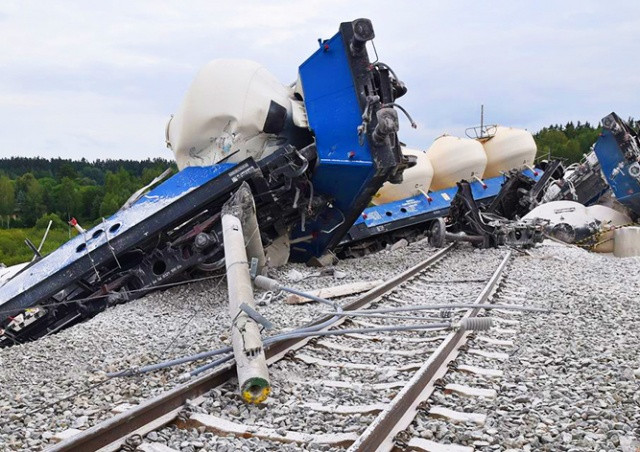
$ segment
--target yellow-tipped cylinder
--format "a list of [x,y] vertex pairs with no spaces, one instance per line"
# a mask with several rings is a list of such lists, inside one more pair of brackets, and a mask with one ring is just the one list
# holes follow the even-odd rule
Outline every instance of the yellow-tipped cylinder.
[[241,393],[244,400],[249,403],[259,404],[268,398],[271,389],[269,381],[259,377],[247,379],[241,387]]

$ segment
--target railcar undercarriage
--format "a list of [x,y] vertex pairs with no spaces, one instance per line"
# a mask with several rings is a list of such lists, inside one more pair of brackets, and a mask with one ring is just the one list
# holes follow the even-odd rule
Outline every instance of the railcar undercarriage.
[[[227,90],[215,87],[214,96],[219,96],[221,103],[236,111],[251,94],[256,111],[248,116],[238,112],[236,126],[226,122],[226,113],[209,102],[199,103],[197,94],[189,98],[191,110],[171,122],[166,141],[173,135],[177,145],[198,141],[204,148],[183,150],[180,172],[89,231],[85,231],[46,257],[39,257],[0,286],[0,346],[12,345],[42,337],[90,317],[112,305],[136,298],[154,289],[192,276],[198,272],[212,272],[225,266],[220,221],[221,207],[241,184],[248,183],[254,196],[260,236],[266,247],[281,239],[291,260],[304,262],[334,248],[385,181],[402,181],[402,171],[411,163],[400,153],[396,101],[407,89],[386,64],[370,61],[365,44],[375,37],[370,20],[359,19],[341,24],[338,34],[320,43],[320,48],[299,67],[298,86],[294,92],[273,86],[273,78],[263,74],[258,84],[254,77],[236,78],[226,73],[217,78],[231,84],[235,98],[229,98]],[[255,65],[241,61],[234,66],[244,74],[255,70]],[[188,166],[206,154],[213,162],[207,166]],[[208,81],[224,65],[213,65],[203,77]],[[183,135],[203,125],[212,126],[197,135]],[[213,87],[199,85],[194,88],[196,94]],[[241,137],[249,128],[258,135],[251,137]]]

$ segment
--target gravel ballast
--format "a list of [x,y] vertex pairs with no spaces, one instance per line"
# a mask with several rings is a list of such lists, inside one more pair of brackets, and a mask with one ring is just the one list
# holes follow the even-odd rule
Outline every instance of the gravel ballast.
[[616,258],[610,255],[594,254],[577,248],[550,243],[532,252],[532,257],[520,257],[514,260],[508,279],[528,291],[526,298],[531,304],[551,306],[568,312],[539,315],[523,314],[511,359],[503,364],[505,373],[494,411],[489,412],[489,422],[496,429],[497,449],[538,450],[616,450],[635,451],[640,445],[640,356],[640,258]]
[[[508,280],[528,291],[527,303],[567,310],[568,314],[522,314],[510,359],[500,364],[506,375],[495,383],[499,398],[483,405],[489,416],[485,430],[473,435],[489,443],[485,450],[523,449],[528,450],[622,450],[640,439],[639,357],[640,341],[640,259],[591,254],[579,249],[546,242],[526,255],[514,252]],[[179,384],[179,375],[204,363],[196,363],[130,378],[105,381],[104,373],[140,366],[229,345],[226,285],[221,279],[211,279],[158,292],[111,309],[86,322],[36,342],[0,350],[0,449],[21,449],[38,450],[48,446],[53,435],[70,427],[84,429],[112,415],[111,410],[121,403],[136,403]],[[304,290],[363,280],[387,279],[436,252],[422,241],[404,247],[338,263],[332,276],[317,275],[319,270],[292,263],[271,275],[285,284]],[[187,433],[168,426],[162,432],[164,443],[185,450],[224,446],[229,449],[270,450],[269,444],[255,440],[219,439],[202,432]],[[257,308],[279,329],[302,325],[327,309],[315,303],[293,306],[284,304],[281,298],[264,299]],[[483,258],[490,262],[477,274],[489,273],[503,250],[475,250],[463,245],[458,257],[482,266]],[[453,278],[473,277],[472,264],[469,271]],[[470,283],[470,294],[479,287]],[[48,405],[67,396],[65,401]],[[436,430],[444,428],[438,420]],[[299,449],[292,444],[287,450]]]
[[[229,345],[229,318],[227,310],[227,289],[224,279],[218,277],[156,292],[134,301],[109,309],[90,320],[38,341],[0,350],[0,449],[38,450],[47,446],[54,434],[70,428],[84,429],[113,415],[111,409],[125,403],[136,404],[175,386],[185,372],[205,363],[201,361],[135,377],[106,380],[105,373],[134,368]],[[335,275],[323,276],[318,269],[299,264],[290,264],[273,272],[272,276],[284,284],[303,290],[325,287],[363,280],[386,279],[424,259],[436,251],[423,243],[414,243],[407,246],[358,259],[341,260],[335,267]],[[279,329],[286,329],[305,324],[327,309],[319,304],[287,305],[278,300],[260,303],[259,310]]]

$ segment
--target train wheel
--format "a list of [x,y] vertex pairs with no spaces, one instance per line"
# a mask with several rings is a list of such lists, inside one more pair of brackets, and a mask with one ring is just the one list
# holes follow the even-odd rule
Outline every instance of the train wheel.
[[445,240],[446,226],[444,220],[441,218],[437,218],[431,225],[429,231],[429,244],[436,248],[442,248],[445,244]]

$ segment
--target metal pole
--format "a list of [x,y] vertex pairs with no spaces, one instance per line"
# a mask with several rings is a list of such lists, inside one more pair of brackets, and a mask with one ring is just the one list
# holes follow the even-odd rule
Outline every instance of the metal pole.
[[258,270],[257,274],[260,275],[264,273],[266,269],[266,257],[261,238],[259,226],[257,220],[255,202],[250,187],[245,181],[239,188],[233,196],[234,202],[242,208],[242,218],[244,242],[249,259],[255,258],[258,262]]
[[229,300],[229,311],[232,322],[231,340],[236,363],[239,386],[243,399],[251,403],[259,403],[265,400],[270,392],[270,384],[264,351],[259,328],[256,322],[247,315],[240,307],[244,303],[255,308],[252,283],[250,275],[247,254],[241,219],[242,207],[241,198],[234,195],[224,206],[222,210],[222,225]]
[[[49,232],[52,224],[52,220],[50,220],[47,227],[45,232],[41,240],[40,244],[37,249],[38,252],[40,252],[45,242]],[[36,259],[37,255],[34,255],[33,259],[32,257],[32,261],[34,261]]]

